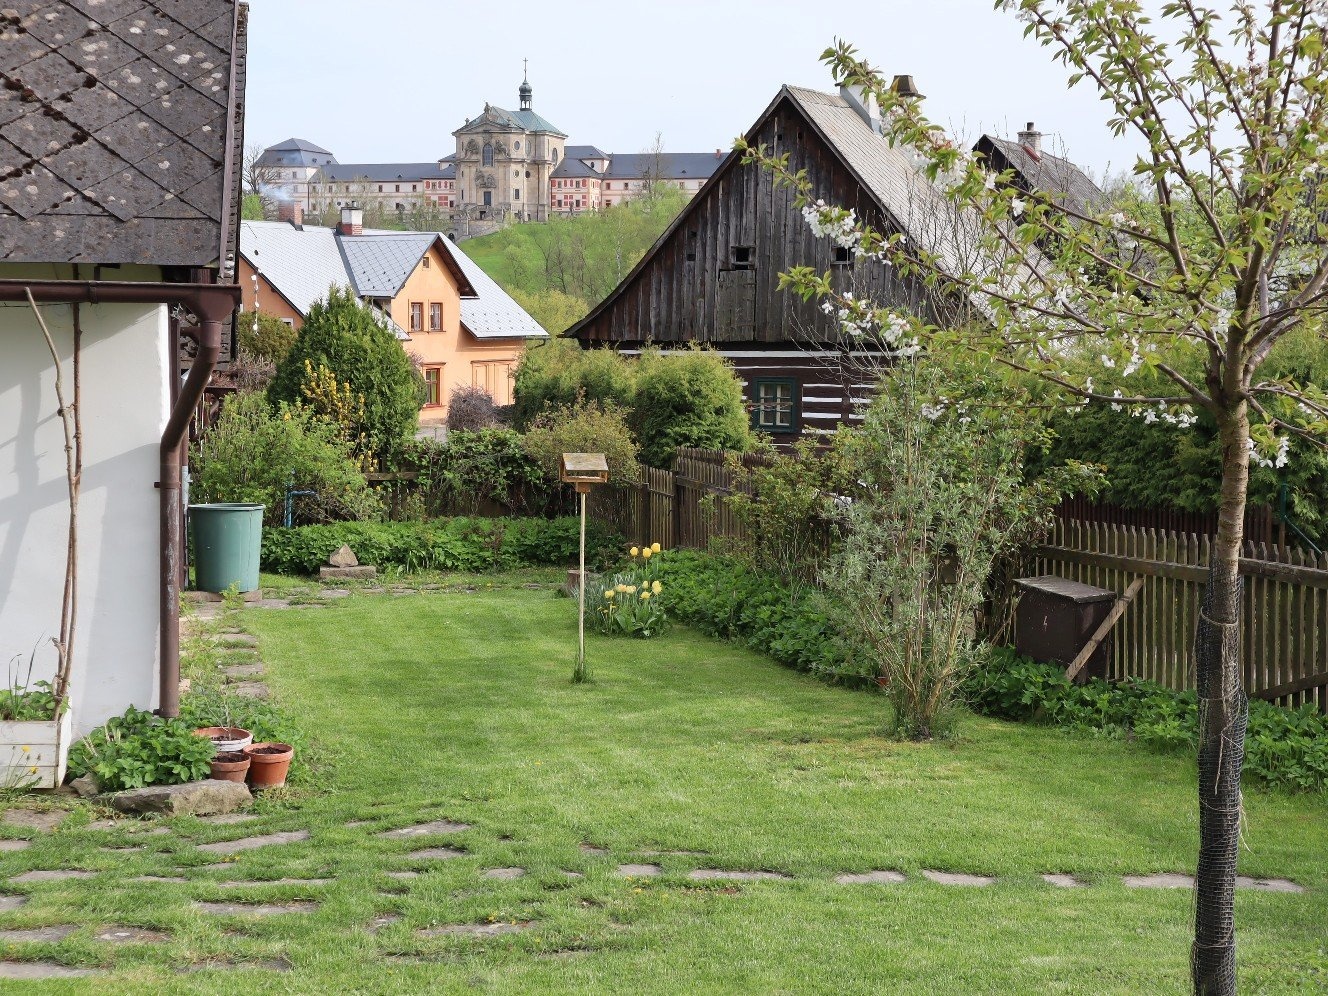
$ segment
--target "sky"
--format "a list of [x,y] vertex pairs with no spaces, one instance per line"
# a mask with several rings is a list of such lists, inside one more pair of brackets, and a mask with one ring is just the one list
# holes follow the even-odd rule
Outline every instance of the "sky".
[[569,135],[569,143],[592,144],[608,152],[641,152],[659,136],[670,152],[727,151],[773,99],[782,83],[834,89],[818,55],[838,37],[847,39],[887,75],[911,74],[925,97],[928,117],[973,140],[984,131],[1012,137],[1029,120],[1045,133],[1044,147],[1066,155],[1096,175],[1128,169],[1138,145],[1109,133],[1107,109],[1088,86],[1066,89],[1066,72],[1035,42],[1025,39],[1013,14],[993,12],[991,0],[885,0],[837,3],[825,8],[799,0],[674,0],[670,4],[618,1],[590,6],[508,0],[500,5],[433,0],[250,0],[246,144],[266,146],[296,136],[333,151],[340,162],[426,162],[455,151],[451,132],[489,103],[514,110],[524,59],[529,59],[534,109]]

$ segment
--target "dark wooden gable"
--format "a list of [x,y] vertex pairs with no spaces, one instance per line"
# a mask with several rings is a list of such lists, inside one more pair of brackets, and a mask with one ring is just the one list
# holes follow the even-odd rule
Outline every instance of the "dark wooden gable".
[[[625,281],[569,333],[586,344],[612,344],[630,348],[643,344],[708,343],[718,348],[812,346],[833,340],[833,324],[817,304],[778,289],[779,274],[793,266],[807,265],[832,273],[837,289],[871,297],[875,301],[915,308],[922,296],[919,287],[899,281],[892,269],[875,262],[837,261],[831,240],[814,237],[787,189],[777,189],[772,174],[756,165],[745,165],[735,152],[727,159]],[[781,93],[747,134],[748,142],[763,144],[776,153],[789,152],[791,170],[805,169],[818,197],[833,205],[854,209],[858,217],[879,228],[896,230],[871,192],[866,189],[785,90]]]

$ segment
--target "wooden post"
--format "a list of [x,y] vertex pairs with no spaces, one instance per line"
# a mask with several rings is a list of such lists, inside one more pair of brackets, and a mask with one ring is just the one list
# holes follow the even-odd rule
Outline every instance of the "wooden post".
[[586,542],[586,507],[587,491],[578,489],[580,501],[579,577],[578,590],[579,614],[578,641],[578,657],[574,681],[584,681],[588,676],[586,672],[584,620],[585,604],[586,566],[585,550]]
[[1119,620],[1130,603],[1144,584],[1146,578],[1138,577],[1129,585],[1124,593],[1087,643],[1067,669],[1066,678],[1072,681],[1082,669],[1105,637]]

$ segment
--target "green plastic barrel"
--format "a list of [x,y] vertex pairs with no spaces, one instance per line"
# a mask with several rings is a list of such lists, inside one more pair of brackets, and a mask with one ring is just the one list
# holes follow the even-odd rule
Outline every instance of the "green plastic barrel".
[[196,586],[199,590],[221,593],[234,585],[243,593],[259,588],[259,568],[264,504],[218,503],[189,506],[190,526],[194,555]]

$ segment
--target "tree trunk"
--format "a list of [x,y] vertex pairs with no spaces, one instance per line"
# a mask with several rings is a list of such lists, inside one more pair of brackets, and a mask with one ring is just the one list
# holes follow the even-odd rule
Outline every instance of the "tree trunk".
[[1232,996],[1236,993],[1234,899],[1241,807],[1240,783],[1248,709],[1242,681],[1239,647],[1239,628],[1242,596],[1239,566],[1248,481],[1249,427],[1247,411],[1243,403],[1233,412],[1218,418],[1223,455],[1219,524],[1205,587],[1196,644],[1196,680],[1200,711],[1198,762],[1200,841],[1196,880],[1195,937],[1192,952],[1193,989],[1198,996]]

